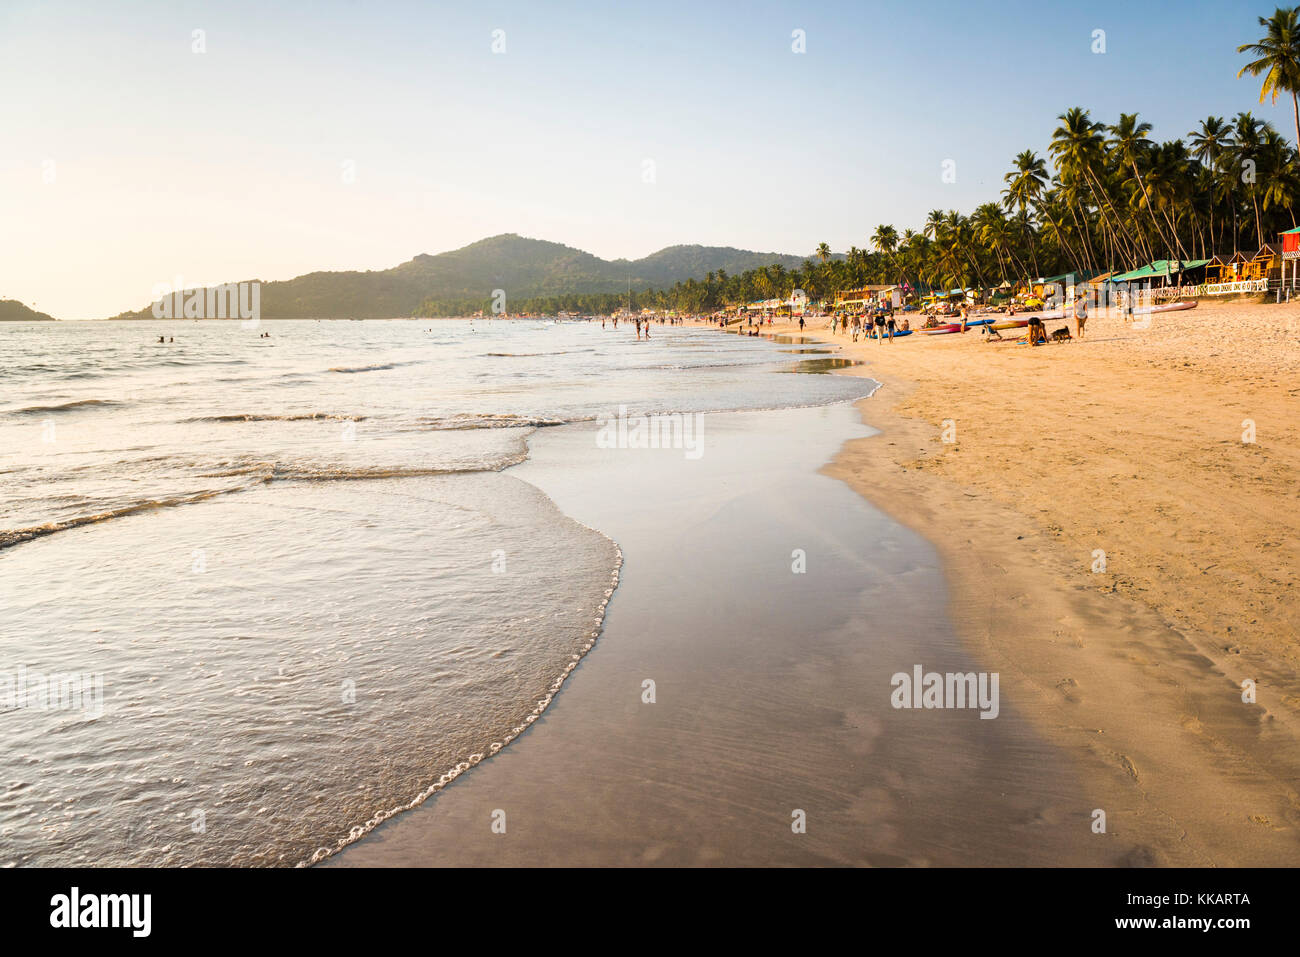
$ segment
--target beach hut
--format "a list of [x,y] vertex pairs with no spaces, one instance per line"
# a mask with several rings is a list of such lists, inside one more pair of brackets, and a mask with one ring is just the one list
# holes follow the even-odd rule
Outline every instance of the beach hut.
[[892,292],[898,287],[894,285],[882,285],[878,284],[843,290],[836,294],[835,301],[836,308],[859,309],[867,308],[889,299]]
[[1280,279],[1281,271],[1281,247],[1275,244],[1265,243],[1244,266],[1242,278],[1248,280],[1261,280]]
[[1250,263],[1250,258],[1240,251],[1236,251],[1227,260],[1227,264],[1230,268],[1232,273],[1231,278],[1224,278],[1228,282],[1242,280],[1245,268]]
[[1226,256],[1214,254],[1208,262],[1206,268],[1206,283],[1214,284],[1232,282],[1235,276]]
[[1290,289],[1300,288],[1300,226],[1279,234],[1279,240],[1281,252],[1282,278],[1283,285]]

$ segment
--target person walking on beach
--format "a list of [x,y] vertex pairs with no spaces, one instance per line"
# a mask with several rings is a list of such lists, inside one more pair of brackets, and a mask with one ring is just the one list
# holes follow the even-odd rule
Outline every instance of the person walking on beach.
[[635,320],[636,333],[636,337],[638,341],[641,339],[641,320],[638,316]]
[[886,313],[885,323],[889,341],[892,345],[896,326],[892,308]]
[[804,330],[805,322],[804,318],[800,315],[799,322],[799,327],[801,332],[805,331]]

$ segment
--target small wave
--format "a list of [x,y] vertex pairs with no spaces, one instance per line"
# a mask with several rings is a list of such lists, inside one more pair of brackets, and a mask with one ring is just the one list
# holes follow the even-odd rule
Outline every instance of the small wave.
[[555,699],[572,673],[592,649],[602,634],[610,600],[618,588],[624,556],[619,544],[603,532],[579,522],[584,527],[603,537],[613,549],[614,559],[608,587],[598,608],[599,613],[594,622],[594,628],[550,686],[548,690],[521,723],[492,743],[485,753],[470,754],[440,776],[438,780],[404,803],[380,811],[363,823],[351,828],[348,835],[330,845],[318,847],[310,857],[296,864],[297,868],[305,868],[321,862],[361,839],[385,822],[424,803],[471,768],[499,753],[538,720]]
[[395,368],[397,364],[377,364],[364,366],[350,367],[332,367],[327,371],[339,373],[359,373],[363,372],[387,370]]
[[462,414],[443,417],[423,418],[418,421],[422,426],[435,430],[465,430],[511,428],[537,428],[559,426],[580,419],[550,418],[509,414]]
[[196,417],[180,420],[185,423],[208,422],[240,422],[325,420],[348,421],[364,421],[367,416],[341,413],[312,412],[280,415],[273,414],[241,413]]
[[505,456],[498,463],[478,463],[464,467],[410,467],[377,465],[372,467],[342,467],[299,465],[277,465],[273,478],[277,480],[303,480],[322,481],[421,477],[458,474],[479,471],[498,471],[524,460],[525,454]]
[[535,357],[548,356],[567,355],[567,351],[558,351],[555,352],[519,353],[497,352],[489,352],[484,355],[494,357]]
[[110,407],[122,405],[122,403],[114,400],[90,399],[85,399],[50,405],[38,405],[12,410],[9,414],[18,415],[65,412],[83,408],[100,407]]
[[411,360],[413,361],[381,363],[358,366],[345,366],[331,367],[328,371],[332,372],[352,374],[373,371],[378,371],[389,370],[408,365],[418,364],[420,360]]
[[0,530],[0,550],[62,531],[123,517],[145,511],[200,502],[216,496],[244,490],[258,484],[270,481],[270,475],[260,477],[256,482],[231,488],[211,490],[187,496],[144,500],[101,512],[19,529]]

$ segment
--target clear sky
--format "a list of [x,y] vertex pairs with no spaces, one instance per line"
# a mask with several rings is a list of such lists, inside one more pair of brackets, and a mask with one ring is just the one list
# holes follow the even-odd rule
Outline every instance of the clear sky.
[[[637,258],[671,243],[697,243],[806,254],[824,240],[837,251],[867,245],[877,223],[918,228],[930,208],[969,210],[997,196],[1015,152],[1044,149],[1061,111],[1080,104],[1108,123],[1121,111],[1140,113],[1160,139],[1183,136],[1206,115],[1252,110],[1289,133],[1289,104],[1258,106],[1258,80],[1236,78],[1238,44],[1260,38],[1258,19],[1278,4],[1248,0],[789,2],[546,2],[324,0],[320,2],[0,0],[0,298],[16,298],[61,318],[98,318],[147,305],[159,283],[287,278],[316,269],[380,269],[506,231],[561,242],[607,257]],[[1094,30],[1105,30],[1105,54],[1092,53]],[[956,183],[942,180],[944,160],[955,162]],[[793,53],[795,30],[804,30],[806,53]],[[194,53],[193,31],[203,30],[206,52]],[[504,32],[504,53],[492,51],[497,30]]]

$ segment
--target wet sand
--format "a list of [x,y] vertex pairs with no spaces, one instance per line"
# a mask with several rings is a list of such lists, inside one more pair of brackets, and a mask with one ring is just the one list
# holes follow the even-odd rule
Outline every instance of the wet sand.
[[[976,710],[902,710],[891,707],[891,675],[921,665],[928,671],[965,672],[981,668],[950,625],[938,557],[930,544],[884,516],[842,482],[819,472],[849,437],[868,435],[851,405],[706,416],[703,457],[689,462],[680,450],[600,450],[589,424],[548,429],[533,435],[530,461],[510,471],[546,491],[565,513],[612,536],[624,551],[622,577],[599,640],[542,717],[519,739],[419,807],[384,825],[324,865],[991,865],[1140,863],[1144,852],[1124,826],[1096,835],[1089,825],[1100,798],[1024,714],[1038,706],[1001,686],[999,717],[985,721]],[[806,574],[792,572],[796,548],[806,553]],[[796,810],[806,813],[806,834],[791,829]],[[505,834],[492,830],[496,811],[504,811]],[[645,680],[653,680],[655,703],[644,703]]]

